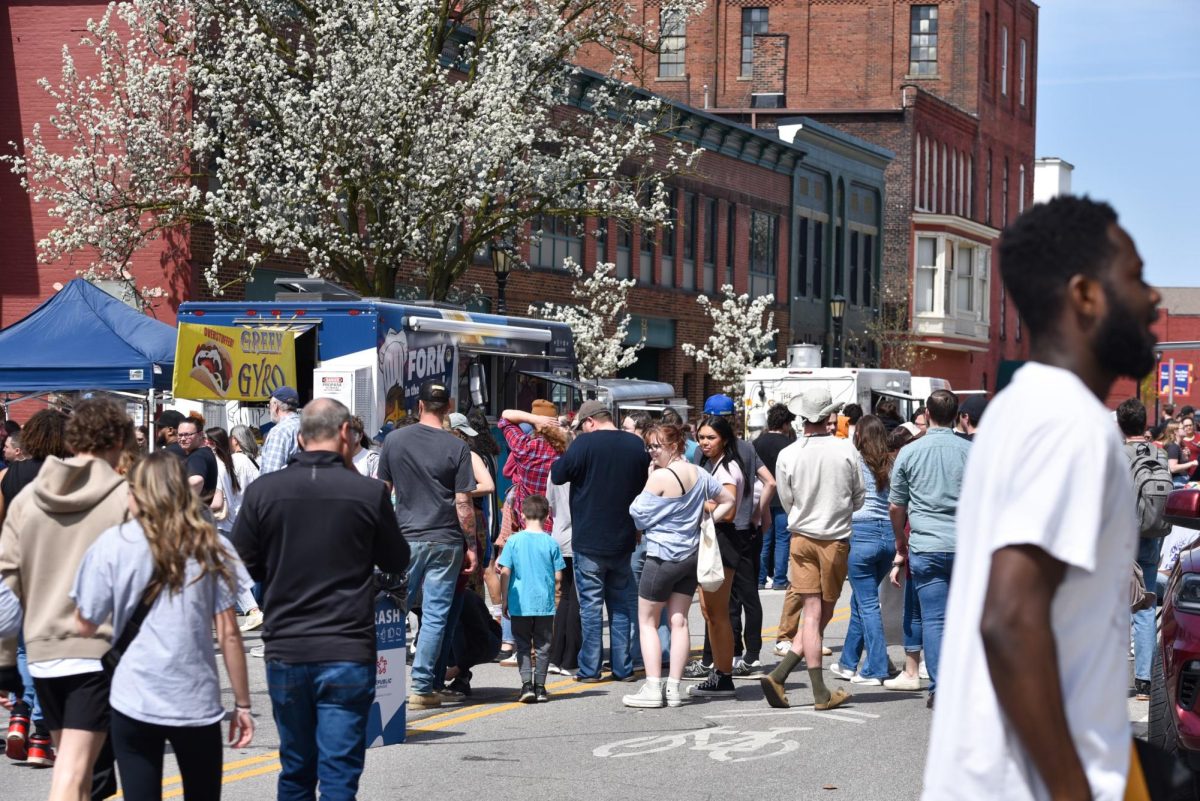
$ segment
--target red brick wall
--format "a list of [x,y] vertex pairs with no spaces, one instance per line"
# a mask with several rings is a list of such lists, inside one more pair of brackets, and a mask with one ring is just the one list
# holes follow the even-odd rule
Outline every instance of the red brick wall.
[[[1189,309],[1179,314],[1172,314],[1169,308],[1160,307],[1160,317],[1153,330],[1160,342],[1200,342],[1200,315]],[[1200,408],[1200,350],[1182,350],[1163,353],[1159,364],[1167,364],[1171,358],[1178,365],[1190,364],[1193,368],[1193,375],[1198,379],[1187,393],[1176,393],[1173,398],[1177,408],[1188,404]],[[1138,384],[1131,379],[1124,378],[1115,382],[1106,402],[1110,408],[1115,408],[1122,401],[1130,397],[1138,396],[1153,411],[1156,395],[1139,394]],[[1168,401],[1168,395],[1157,395],[1158,403],[1163,404]],[[1157,377],[1154,383],[1154,393],[1158,388]],[[1157,366],[1153,375],[1158,376]]]
[[[20,142],[31,133],[34,123],[42,123],[44,140],[55,145],[55,131],[47,122],[55,110],[53,99],[36,83],[44,77],[56,84],[61,74],[61,49],[68,43],[81,73],[95,64],[93,53],[76,45],[88,19],[101,17],[107,3],[83,0],[70,4],[47,2],[4,3],[0,8],[0,138],[0,149],[9,152],[8,141]],[[37,264],[37,244],[58,222],[48,216],[46,203],[34,203],[5,164],[0,172],[0,274],[0,328],[14,324],[56,291],[53,284],[65,284],[90,263],[93,254],[83,252],[51,264]],[[175,306],[188,295],[190,284],[186,235],[155,242],[136,255],[130,267],[139,285],[164,286],[170,297],[151,306],[153,316],[173,324]]]

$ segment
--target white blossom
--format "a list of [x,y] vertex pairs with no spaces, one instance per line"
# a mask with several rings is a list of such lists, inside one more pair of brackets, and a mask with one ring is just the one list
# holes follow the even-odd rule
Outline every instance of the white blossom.
[[702,348],[690,343],[681,344],[684,353],[707,365],[708,373],[725,392],[733,394],[740,392],[746,371],[752,368],[770,366],[774,360],[777,332],[774,325],[774,314],[769,310],[775,301],[772,295],[764,295],[751,300],[748,294],[737,295],[731,285],[725,285],[721,288],[725,298],[720,304],[713,304],[706,295],[697,296],[697,301],[711,318],[713,326],[711,336]]
[[[218,294],[217,270],[230,265],[248,272],[270,255],[300,255],[313,273],[382,297],[395,294],[397,273],[413,265],[429,297],[443,299],[479,251],[498,239],[520,246],[530,221],[539,215],[614,217],[654,224],[667,218],[663,177],[691,166],[698,152],[663,137],[676,123],[665,104],[623,83],[636,62],[632,43],[654,49],[658,31],[642,28],[632,3],[621,0],[144,0],[112,3],[101,20],[89,23],[81,43],[98,57],[98,70],[82,75],[65,47],[61,78],[41,84],[57,103],[48,127],[36,126],[11,164],[29,191],[60,222],[40,245],[40,258],[49,261],[80,250],[96,254],[88,271],[98,277],[119,276],[133,252],[166,231],[200,223],[212,229],[213,254],[205,278]],[[571,65],[584,51],[609,53],[612,66],[600,77]],[[705,0],[663,0],[663,7],[694,15]]]
[[542,318],[566,323],[572,330],[578,373],[585,380],[612,377],[621,369],[634,363],[643,345],[642,341],[625,346],[630,317],[626,310],[628,291],[637,283],[632,279],[619,279],[613,276],[615,264],[599,262],[589,276],[572,259],[566,258],[563,266],[575,277],[571,295],[580,302],[575,305],[548,303],[530,306],[529,313]]

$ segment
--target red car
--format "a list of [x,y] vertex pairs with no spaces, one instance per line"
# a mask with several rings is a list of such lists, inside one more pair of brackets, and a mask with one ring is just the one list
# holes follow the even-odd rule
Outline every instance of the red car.
[[[1156,650],[1152,669],[1148,727],[1148,742],[1180,757],[1195,771],[1200,769],[1200,708],[1197,703],[1200,692],[1200,548],[1185,540],[1160,602],[1159,621],[1159,646]],[[1182,489],[1172,492],[1168,500],[1167,519],[1175,526],[1197,531],[1200,538],[1200,489]]]

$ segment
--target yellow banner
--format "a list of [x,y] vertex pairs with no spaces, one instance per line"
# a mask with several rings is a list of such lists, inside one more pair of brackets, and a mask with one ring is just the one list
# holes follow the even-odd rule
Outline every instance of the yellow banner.
[[200,324],[183,323],[179,325],[172,391],[176,397],[190,399],[266,401],[274,390],[282,386],[296,386],[296,364],[293,332],[278,329],[230,327]]

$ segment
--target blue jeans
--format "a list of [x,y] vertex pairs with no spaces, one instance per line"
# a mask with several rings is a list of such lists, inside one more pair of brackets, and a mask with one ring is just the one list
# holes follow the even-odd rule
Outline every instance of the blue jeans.
[[278,801],[314,801],[319,781],[322,801],[348,801],[355,798],[365,759],[367,722],[375,691],[376,667],[373,663],[342,662],[288,663],[273,659],[266,664],[269,695],[280,740],[280,760],[282,767],[277,786]]
[[42,711],[37,696],[32,676],[29,672],[27,656],[24,644],[23,634],[18,634],[17,666],[24,688],[24,694],[21,700],[30,706],[30,721],[41,723],[43,719]]
[[772,589],[783,590],[788,586],[788,574],[791,533],[787,527],[787,514],[781,510],[772,507],[772,525],[764,535],[761,549],[758,585],[765,585],[768,575],[772,575]]
[[925,653],[926,668],[930,676],[930,693],[936,692],[939,657],[945,622],[946,606],[955,554],[951,552],[918,553],[910,551],[910,560],[913,582],[920,605],[922,621],[922,643]]
[[916,653],[921,651],[923,631],[920,606],[912,578],[904,578],[904,604],[902,624],[903,638],[903,646],[906,653]]
[[421,621],[411,673],[411,688],[414,693],[427,694],[434,692],[437,664],[441,656],[457,579],[462,564],[463,547],[460,543],[452,544],[413,542],[411,546],[411,559],[408,573],[409,607],[414,607],[416,599],[420,597]]
[[[1136,679],[1149,681],[1151,677],[1151,666],[1156,643],[1156,626],[1155,621],[1156,607],[1161,598],[1154,606],[1132,614],[1134,656],[1134,675]],[[1152,592],[1157,590],[1157,574],[1162,538],[1139,538],[1137,561],[1143,572],[1143,580],[1145,589]]]
[[635,617],[636,591],[629,556],[590,556],[575,551],[573,564],[580,607],[582,639],[578,660],[580,677],[594,677],[600,674],[603,647],[602,636],[603,611],[607,607],[609,619],[610,656],[613,675],[618,678],[628,677],[633,671],[630,647],[631,618]]
[[866,660],[860,673],[863,677],[883,679],[889,677],[889,665],[879,598],[879,584],[890,571],[896,552],[892,529],[889,520],[853,521],[849,555],[848,576],[852,588],[851,615],[840,660],[841,667],[853,673],[857,668],[865,646]]
[[[644,665],[644,660],[641,651],[638,617],[635,608],[632,614],[631,637],[631,660],[635,669],[641,669]],[[641,576],[646,557],[646,541],[643,537],[634,551],[630,560],[633,577],[633,585],[635,593],[640,584]],[[665,665],[669,663],[669,627],[667,623],[667,611],[664,605],[660,618],[658,629],[659,641],[663,646],[661,656],[661,664]]]

